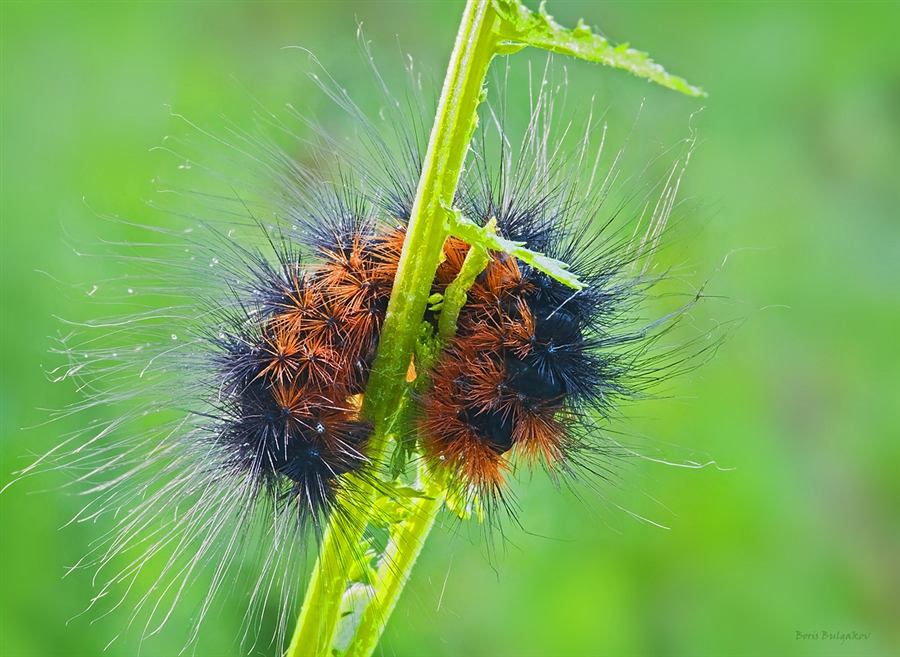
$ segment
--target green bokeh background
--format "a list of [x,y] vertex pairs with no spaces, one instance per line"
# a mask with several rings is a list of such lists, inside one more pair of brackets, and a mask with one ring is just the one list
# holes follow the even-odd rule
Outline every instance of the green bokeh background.
[[[491,558],[477,532],[434,532],[380,647],[384,655],[898,655],[900,644],[900,13],[897,2],[558,2],[549,8],[566,25],[583,16],[614,40],[630,42],[710,93],[706,101],[685,98],[619,72],[569,61],[570,94],[595,95],[617,135],[629,130],[643,101],[637,141],[673,144],[694,124],[701,139],[681,191],[698,209],[681,220],[694,236],[684,247],[685,259],[715,297],[703,305],[706,318],[743,321],[713,361],[671,386],[677,396],[635,406],[632,431],[651,436],[676,459],[687,453],[722,466],[694,470],[651,464],[627,469],[613,499],[625,509],[670,527],[663,530],[604,503],[557,493],[540,477],[521,491],[523,529],[508,526],[505,547]],[[78,258],[72,239],[130,239],[127,228],[100,222],[94,209],[149,224],[161,219],[146,203],[166,162],[150,151],[173,127],[166,103],[202,126],[250,116],[254,102],[322,113],[329,104],[305,76],[294,44],[309,48],[348,90],[372,88],[359,56],[355,30],[360,21],[387,78],[398,79],[404,51],[440,80],[463,2],[2,2],[2,480],[89,420],[84,415],[47,424],[47,411],[79,399],[72,385],[49,383],[51,336],[68,330],[56,317],[85,321],[105,312],[85,295],[93,283],[122,273],[117,263]],[[92,625],[90,615],[74,619],[92,596],[89,570],[61,577],[104,529],[92,522],[60,529],[80,507],[79,499],[50,491],[62,478],[21,481],[1,495],[0,653],[5,657],[98,655],[127,620],[126,608]],[[241,600],[232,600],[204,625],[196,655],[235,655]],[[185,605],[140,651],[146,657],[176,655],[184,644],[193,608]],[[137,655],[137,631],[110,646],[107,655]],[[842,642],[824,639],[822,631],[866,633],[866,640]],[[797,639],[798,632],[819,634],[819,640]],[[377,112],[377,98],[359,102]]]

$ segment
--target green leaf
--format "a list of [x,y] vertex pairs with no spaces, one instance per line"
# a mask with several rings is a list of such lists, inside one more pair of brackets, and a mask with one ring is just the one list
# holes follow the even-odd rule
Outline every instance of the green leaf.
[[536,268],[549,276],[573,289],[578,290],[584,289],[585,285],[575,275],[568,271],[569,266],[565,263],[548,257],[541,253],[525,248],[523,243],[502,238],[492,231],[490,225],[483,227],[464,217],[457,208],[445,208],[449,218],[449,233],[471,245],[509,254]]
[[455,486],[451,486],[446,492],[445,505],[462,520],[468,520],[474,513],[479,523],[483,523],[484,519],[484,513],[482,505],[479,498],[467,488],[461,489]]
[[541,2],[538,13],[531,12],[518,0],[494,0],[494,5],[500,16],[499,26],[494,29],[503,40],[501,52],[514,51],[515,46],[528,45],[629,71],[638,77],[642,77],[674,90],[696,97],[707,95],[703,90],[687,83],[684,79],[667,73],[662,66],[652,61],[647,54],[628,47],[628,43],[614,46],[604,37],[593,33],[581,19],[573,30],[568,30],[559,25],[546,10],[545,2]]
[[398,483],[394,485],[390,492],[391,496],[398,500],[421,499],[433,499],[433,496],[431,496],[422,491],[412,487],[403,485]]
[[371,521],[381,526],[389,528],[405,521],[408,517],[415,505],[414,500],[433,498],[423,491],[403,484],[399,481],[392,482],[384,481],[379,483],[379,494],[374,503],[374,512]]
[[415,453],[416,441],[416,436],[411,426],[407,424],[403,431],[399,432],[396,436],[396,444],[390,459],[389,466],[389,473],[391,477],[396,479],[402,476],[406,473],[408,464]]

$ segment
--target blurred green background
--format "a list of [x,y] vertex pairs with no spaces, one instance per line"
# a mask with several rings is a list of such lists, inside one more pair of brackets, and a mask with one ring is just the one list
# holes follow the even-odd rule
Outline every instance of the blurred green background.
[[[898,2],[558,2],[548,4],[559,21],[572,26],[580,15],[615,41],[628,41],[710,93],[708,100],[689,99],[613,70],[566,61],[571,93],[595,98],[617,135],[629,131],[643,102],[636,142],[673,144],[695,126],[702,142],[691,162],[681,193],[698,209],[681,220],[693,237],[679,252],[701,281],[711,276],[703,320],[745,320],[712,362],[669,386],[676,397],[637,404],[629,429],[676,460],[687,455],[722,466],[691,470],[651,463],[627,466],[610,496],[619,506],[669,527],[664,530],[603,502],[555,492],[541,476],[520,491],[523,529],[507,525],[505,546],[491,559],[477,531],[434,532],[381,644],[384,655],[898,655],[900,648],[900,17]],[[167,103],[199,125],[216,127],[251,115],[255,100],[274,109],[290,102],[303,113],[328,114],[330,105],[304,75],[305,56],[283,45],[308,47],[349,91],[372,88],[355,39],[359,21],[387,79],[400,79],[404,52],[441,80],[463,2],[2,2],[2,481],[88,420],[84,415],[47,424],[48,412],[79,399],[73,385],[49,383],[51,335],[69,331],[56,317],[82,321],[105,313],[89,301],[90,283],[121,274],[119,263],[78,258],[72,240],[130,239],[127,227],[99,221],[95,209],[149,224],[162,220],[145,202],[154,195],[153,177],[172,164],[149,151],[173,128]],[[105,528],[89,522],[59,530],[82,505],[77,498],[49,491],[65,479],[50,477],[20,482],[0,495],[2,542],[0,546],[0,654],[6,657],[98,655],[127,620],[128,607],[92,624],[90,614],[73,620],[92,596],[89,570],[61,578]],[[236,655],[241,602],[233,599],[205,624],[195,655]],[[184,645],[194,608],[187,604],[140,651],[145,657],[176,655]],[[137,655],[137,630],[110,646],[107,655]],[[823,638],[823,631],[866,633],[866,640],[840,642]],[[359,103],[377,113],[379,99],[363,97]],[[798,632],[819,634],[819,640],[798,639]],[[253,654],[273,654],[264,644]]]

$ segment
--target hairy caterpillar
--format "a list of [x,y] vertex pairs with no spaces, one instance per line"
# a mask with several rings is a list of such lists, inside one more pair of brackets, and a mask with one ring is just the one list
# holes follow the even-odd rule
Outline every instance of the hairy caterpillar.
[[[415,151],[411,160],[391,168],[388,153],[377,163],[389,169],[384,177],[356,168],[328,180],[264,143],[254,145],[269,157],[264,174],[273,174],[279,185],[275,200],[226,202],[232,216],[222,227],[202,218],[207,237],[187,242],[213,272],[199,266],[184,305],[171,309],[171,315],[126,318],[122,338],[135,344],[134,336],[148,323],[151,335],[142,353],[129,355],[120,347],[69,351],[78,360],[70,374],[93,368],[106,376],[114,391],[105,399],[116,400],[129,396],[126,369],[138,365],[141,393],[149,400],[85,441],[106,440],[111,431],[125,432],[148,411],[184,414],[162,431],[141,430],[94,454],[79,448],[70,453],[67,467],[85,467],[85,481],[105,480],[92,491],[98,495],[83,517],[121,511],[118,528],[108,547],[97,555],[99,569],[110,569],[122,554],[138,555],[100,591],[103,597],[121,582],[134,581],[156,556],[174,548],[159,576],[159,599],[144,596],[137,605],[148,613],[144,633],[154,634],[205,565],[215,570],[196,624],[208,613],[214,595],[236,570],[243,569],[254,542],[261,537],[281,548],[262,555],[262,568],[268,574],[249,592],[248,621],[283,581],[277,633],[284,633],[295,591],[294,563],[309,526],[321,533],[324,518],[341,511],[341,491],[385,465],[366,456],[369,425],[358,413],[410,204],[409,189],[416,170]],[[533,385],[548,389],[540,402],[544,407],[518,434],[535,434],[538,423],[553,425],[550,440],[532,440],[513,435],[517,430],[499,413],[501,448],[517,444],[529,464],[568,474],[602,452],[573,438],[582,407],[566,404],[564,394],[582,401],[590,396],[572,383],[559,384],[567,369],[565,358],[591,358],[582,331],[588,329],[594,309],[601,307],[598,298],[572,314],[566,306],[576,299],[550,284],[543,299],[525,309],[534,280],[512,258],[493,257],[485,282],[505,268],[524,280],[512,306],[501,307],[498,315],[476,302],[481,282],[471,292],[472,302],[460,317],[460,339],[448,346],[434,368],[420,372],[424,458],[440,462],[443,407],[460,402],[445,390],[464,374],[452,372],[478,359],[476,353],[494,351],[493,365],[526,367],[532,352],[524,345],[535,340],[547,346],[543,333],[549,326],[570,331],[558,342],[577,346],[548,366],[553,376],[536,378]],[[504,236],[563,257],[570,234],[562,223],[587,220],[572,197],[577,186],[553,178],[566,171],[547,166],[547,152],[535,152],[536,174],[515,170],[509,175],[525,182],[504,199],[503,186],[474,164],[457,201],[466,214],[483,223],[497,217],[497,229]],[[487,468],[457,461],[458,484],[467,493],[472,488],[484,504],[504,501],[502,454],[510,450],[489,448]],[[670,209],[668,199],[633,241],[650,252]],[[434,291],[441,293],[464,254],[461,244],[450,241],[443,272],[439,272]],[[602,274],[609,282],[637,261],[642,249],[619,251]],[[530,140],[546,144],[544,95],[533,108]],[[519,344],[498,342],[489,324],[505,330],[515,323]],[[484,413],[485,396],[466,400],[473,417]],[[258,207],[275,207],[275,221],[258,219]],[[628,299],[643,283],[626,283],[620,293]],[[495,366],[474,373],[483,377],[504,375]],[[475,149],[472,159],[489,160],[489,153]],[[166,269],[165,260],[145,263],[150,268]],[[598,362],[582,364],[582,373],[596,370]],[[507,412],[522,416],[524,406]]]

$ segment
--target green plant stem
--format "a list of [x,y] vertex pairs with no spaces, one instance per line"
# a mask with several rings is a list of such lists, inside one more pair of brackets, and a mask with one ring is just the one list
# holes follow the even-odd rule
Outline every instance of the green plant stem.
[[[487,250],[479,245],[472,243],[457,276],[444,292],[438,324],[437,338],[442,346],[448,342],[456,333],[459,314],[467,299],[467,293],[471,288],[477,276],[486,268],[491,258]],[[496,224],[496,220],[491,220],[491,224]]]
[[[468,0],[451,58],[422,171],[400,260],[365,398],[363,413],[372,420],[375,428],[369,455],[374,464],[382,462],[395,413],[405,392],[405,377],[447,233],[447,220],[444,208],[452,204],[466,152],[477,122],[477,107],[483,96],[483,86],[491,59],[497,51],[498,39],[493,30],[497,16],[491,0]],[[340,614],[341,600],[347,585],[346,566],[349,560],[357,557],[358,546],[374,508],[375,489],[363,484],[350,501],[350,513],[328,526],[287,657],[316,657],[328,654]],[[369,640],[372,650],[427,535],[441,502],[436,497],[416,512],[390,556],[404,565],[405,576],[396,579],[392,573],[400,574],[400,568],[385,570],[380,594],[375,595],[377,621]]]
[[[291,643],[285,657],[316,657],[329,654],[332,638],[339,619],[343,593],[347,585],[348,565],[363,558],[358,547],[369,516],[363,513],[351,513],[341,517],[340,523],[329,522],[323,536],[318,558],[312,574]],[[373,490],[357,480],[349,490],[348,497],[353,499],[341,500],[344,505],[352,509],[371,507]]]
[[391,614],[398,601],[445,498],[445,490],[436,489],[429,492],[435,497],[417,499],[408,519],[392,528],[390,541],[381,559],[374,586],[373,597],[363,613],[353,641],[343,657],[369,657],[375,649]]
[[477,122],[477,107],[483,96],[483,86],[490,62],[496,52],[499,39],[493,30],[497,15],[491,0],[469,0],[466,6],[445,80],[412,210],[408,229],[383,327],[378,352],[371,372],[363,412],[375,422],[376,433],[388,426],[402,394],[406,373],[447,233],[447,218],[444,208],[452,205],[465,155]]

